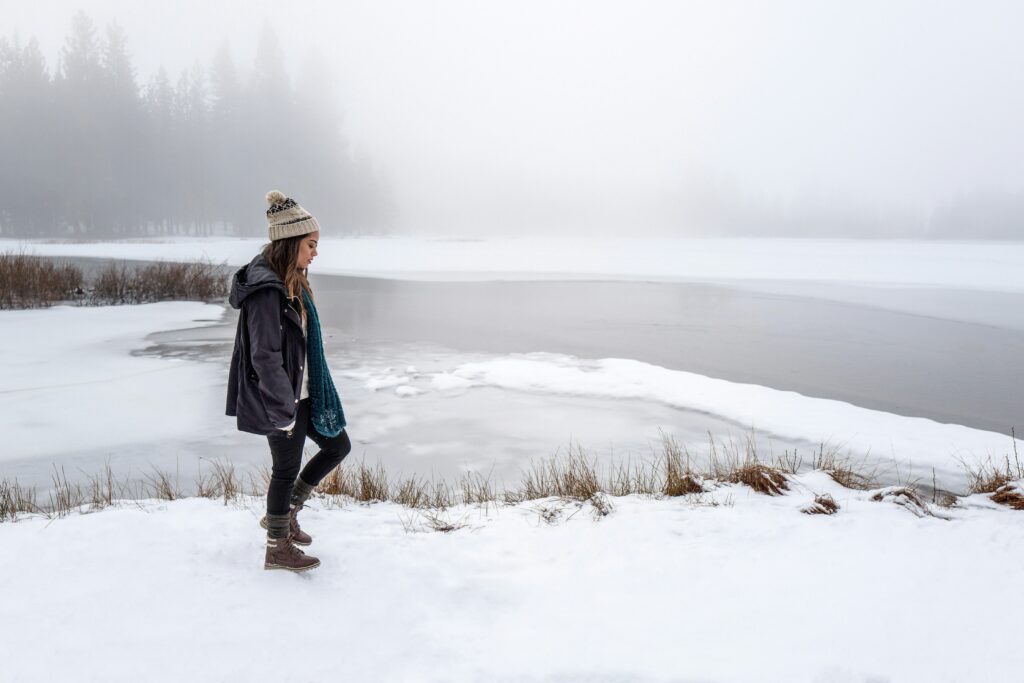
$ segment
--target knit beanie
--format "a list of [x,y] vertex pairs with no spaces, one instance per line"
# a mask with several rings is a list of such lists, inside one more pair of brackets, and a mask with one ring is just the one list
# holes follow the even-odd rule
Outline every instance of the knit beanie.
[[273,190],[266,195],[267,202],[270,206],[266,213],[269,226],[269,239],[273,241],[311,233],[320,229],[318,222],[313,216],[296,202],[279,191]]

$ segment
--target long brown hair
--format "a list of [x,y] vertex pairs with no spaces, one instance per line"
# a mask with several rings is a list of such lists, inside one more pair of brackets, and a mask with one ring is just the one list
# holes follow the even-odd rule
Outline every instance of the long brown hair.
[[304,317],[305,313],[304,299],[300,294],[305,290],[312,300],[313,294],[307,278],[307,272],[297,267],[297,260],[300,244],[309,235],[300,235],[272,241],[262,247],[262,252],[272,270],[280,277],[283,282],[289,298],[297,298],[300,309]]

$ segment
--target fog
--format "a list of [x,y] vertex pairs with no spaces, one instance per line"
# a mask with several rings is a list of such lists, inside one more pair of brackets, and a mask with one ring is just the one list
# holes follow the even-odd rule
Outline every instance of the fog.
[[[57,69],[75,10],[84,9],[100,30],[114,19],[123,27],[140,89],[164,66],[174,80],[182,70],[211,65],[225,44],[242,69],[252,64],[261,33],[268,25],[279,41],[294,88],[299,91],[312,54],[329,67],[345,142],[336,153],[361,158],[387,206],[362,228],[403,233],[479,236],[519,233],[1024,238],[1024,90],[1019,86],[1024,60],[1024,6],[1015,2],[524,2],[304,2],[288,5],[264,1],[145,3],[105,0],[80,3],[51,0],[43,3],[3,2],[3,36],[35,37],[51,71]],[[307,204],[299,178],[281,177],[274,185]],[[249,196],[258,219],[265,185],[232,190]],[[330,89],[313,88],[307,101],[334,97]]]

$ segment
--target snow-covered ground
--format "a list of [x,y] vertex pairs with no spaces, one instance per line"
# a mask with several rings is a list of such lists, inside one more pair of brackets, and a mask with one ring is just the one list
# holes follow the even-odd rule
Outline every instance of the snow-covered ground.
[[[262,500],[226,505],[217,500],[146,501],[50,521],[30,518],[0,526],[4,550],[0,579],[4,592],[0,639],[1,678],[6,681],[271,681],[354,680],[366,682],[595,682],[672,681],[786,683],[1016,683],[1024,670],[1024,651],[1019,646],[1019,616],[1024,609],[1019,570],[1024,560],[1022,515],[975,495],[954,509],[933,508],[944,517],[918,517],[906,508],[841,488],[820,472],[797,476],[788,495],[769,499],[741,485],[720,487],[699,500],[611,498],[613,512],[597,520],[588,504],[542,500],[506,507],[451,509],[442,518],[467,525],[448,534],[433,531],[425,517],[394,504],[312,503],[300,519],[315,539],[308,552],[320,558],[322,566],[303,575],[263,571]],[[841,507],[835,516],[809,516],[798,511],[819,493],[830,493]],[[543,507],[562,510],[550,525],[540,517]]]
[[[418,280],[563,279],[608,279],[686,281],[789,281],[945,288],[977,291],[1024,292],[1024,243],[765,239],[731,239],[493,238],[476,240],[429,238],[335,238],[326,230],[311,272]],[[186,239],[83,243],[0,239],[0,251],[21,250],[39,255],[116,258],[140,260],[190,260],[204,257],[233,264],[246,264],[265,239]]]

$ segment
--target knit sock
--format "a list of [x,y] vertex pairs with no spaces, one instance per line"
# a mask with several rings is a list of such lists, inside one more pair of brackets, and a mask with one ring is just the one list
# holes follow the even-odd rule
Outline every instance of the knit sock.
[[309,498],[315,487],[308,484],[299,475],[295,482],[291,498],[291,505],[296,506],[304,504],[307,499]]
[[268,537],[273,538],[283,538],[287,536],[289,532],[290,518],[290,514],[277,515],[271,514],[267,514]]

